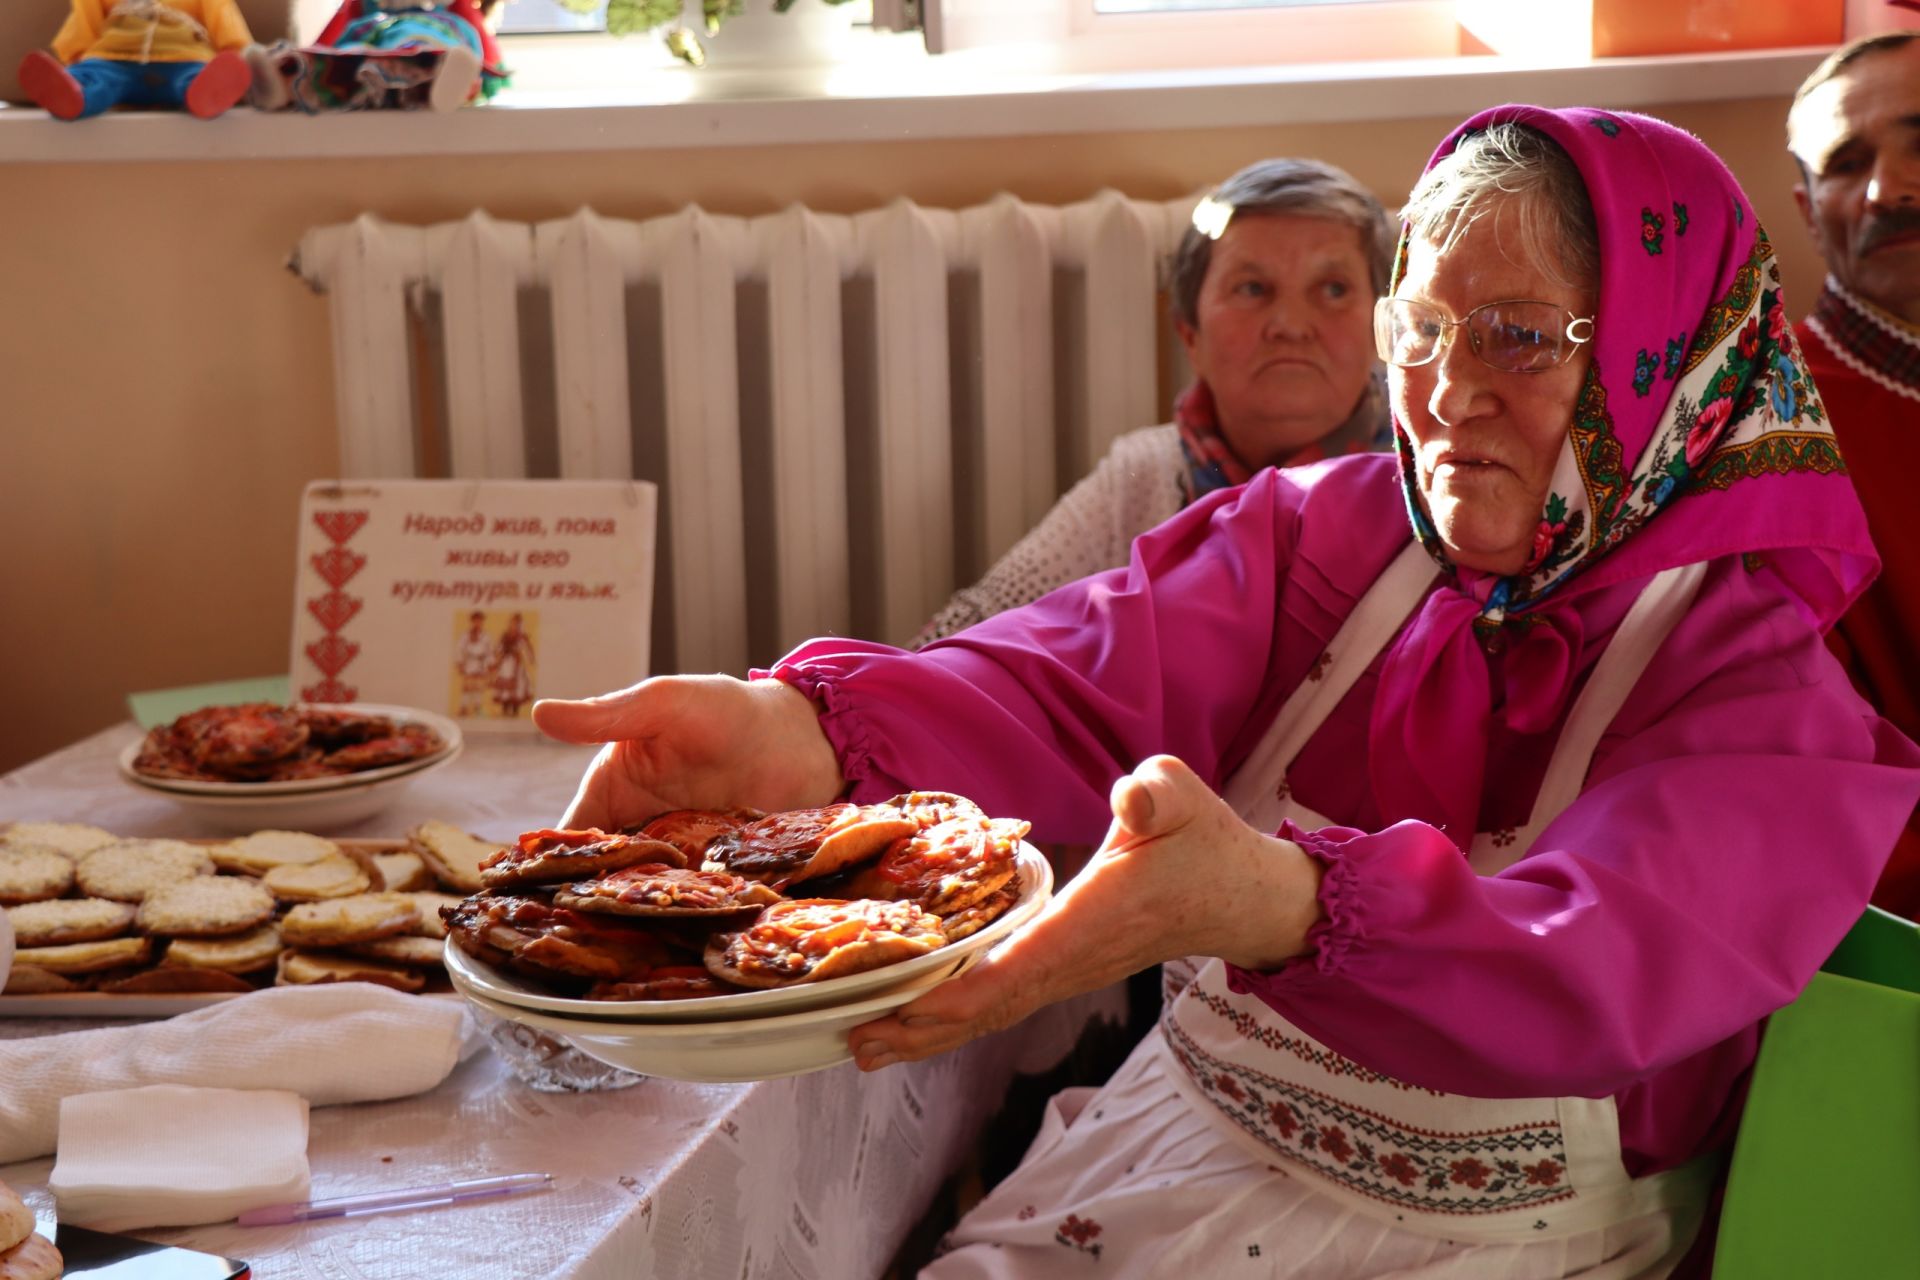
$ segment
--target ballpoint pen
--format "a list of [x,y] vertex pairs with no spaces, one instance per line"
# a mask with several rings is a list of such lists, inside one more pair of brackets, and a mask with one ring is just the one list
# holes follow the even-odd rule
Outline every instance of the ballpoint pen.
[[282,1224],[324,1218],[339,1217],[391,1210],[427,1207],[501,1196],[545,1188],[552,1181],[551,1173],[522,1173],[449,1182],[440,1184],[250,1209],[238,1214],[237,1223],[243,1226]]

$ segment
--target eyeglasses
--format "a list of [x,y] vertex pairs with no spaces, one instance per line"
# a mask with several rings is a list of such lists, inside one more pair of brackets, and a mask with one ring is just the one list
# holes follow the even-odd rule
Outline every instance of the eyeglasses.
[[1389,297],[1377,301],[1374,319],[1376,347],[1382,361],[1400,367],[1416,367],[1435,360],[1453,330],[1464,325],[1472,352],[1484,363],[1497,370],[1524,373],[1544,372],[1565,362],[1579,346],[1593,339],[1594,319],[1576,316],[1555,304],[1532,300],[1505,300],[1483,304],[1456,321],[1437,306],[1409,299]]

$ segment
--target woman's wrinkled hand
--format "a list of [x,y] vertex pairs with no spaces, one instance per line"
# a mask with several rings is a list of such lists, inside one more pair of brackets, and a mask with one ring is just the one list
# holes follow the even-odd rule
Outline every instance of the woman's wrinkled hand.
[[1110,797],[1114,820],[1099,852],[1038,917],[963,976],[937,987],[889,1016],[853,1029],[849,1041],[863,1071],[933,1056],[1018,1022],[1042,1006],[1106,986],[1150,965],[1185,955],[1214,955],[1251,969],[1273,969],[1307,950],[1306,933],[1319,918],[1320,866],[1295,843],[1262,835],[1247,825],[1181,761],[1163,755],[1149,759],[1115,784]]
[[671,809],[717,809],[746,806],[770,811],[823,805],[835,799],[844,786],[838,763],[811,702],[793,687],[773,679],[746,681],[716,675],[656,677],[619,691],[579,701],[541,700],[532,709],[535,724],[550,737],[570,743],[606,743],[586,772],[562,822],[564,826],[613,828],[638,823]]

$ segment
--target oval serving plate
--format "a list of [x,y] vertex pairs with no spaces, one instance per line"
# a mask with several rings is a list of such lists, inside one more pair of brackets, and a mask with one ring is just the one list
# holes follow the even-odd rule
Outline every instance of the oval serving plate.
[[595,1001],[552,995],[527,979],[473,957],[449,941],[444,962],[457,987],[493,1002],[585,1021],[679,1023],[744,1020],[837,1005],[937,973],[941,981],[955,976],[977,961],[986,951],[1037,915],[1052,894],[1052,868],[1040,851],[1022,842],[1015,866],[1021,895],[1005,913],[974,934],[917,957],[844,977],[787,987],[692,999],[656,1001]]
[[122,751],[117,762],[125,779],[141,787],[183,795],[256,799],[264,797],[340,791],[412,773],[453,759],[463,748],[462,732],[453,720],[419,708],[382,704],[312,704],[300,704],[320,710],[357,712],[388,717],[401,724],[419,724],[435,732],[444,744],[440,751],[400,763],[323,778],[254,782],[215,782],[153,777],[138,772],[132,767],[145,738],[136,739]]

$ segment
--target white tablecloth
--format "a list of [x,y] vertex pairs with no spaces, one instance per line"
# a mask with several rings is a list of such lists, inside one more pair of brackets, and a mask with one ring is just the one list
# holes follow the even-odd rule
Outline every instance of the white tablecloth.
[[[851,1280],[879,1274],[1000,1102],[1011,1076],[1057,1065],[1092,1019],[1123,1017],[1124,995],[1118,987],[1046,1010],[1013,1029],[934,1060],[863,1077],[849,1064],[805,1077],[747,1085],[693,1085],[650,1079],[626,1090],[580,1095],[541,1094],[522,1085],[490,1053],[477,1054],[430,1094],[388,1103],[314,1110],[309,1150],[315,1198],[510,1172],[549,1171],[556,1177],[554,1190],[471,1205],[283,1227],[210,1226],[138,1234],[248,1259],[258,1280],[444,1277],[509,1280],[554,1276],[679,1280]],[[592,752],[528,739],[476,738],[456,763],[416,784],[387,814],[334,834],[387,838],[430,816],[500,839],[557,819]],[[118,779],[113,758],[137,731],[129,725],[104,732],[0,778],[0,820],[77,820],[129,835],[210,835],[169,805]],[[48,1159],[0,1167],[0,1175],[49,1220]],[[0,1023],[0,1036],[53,1033],[80,1025],[51,1018]]]

